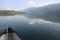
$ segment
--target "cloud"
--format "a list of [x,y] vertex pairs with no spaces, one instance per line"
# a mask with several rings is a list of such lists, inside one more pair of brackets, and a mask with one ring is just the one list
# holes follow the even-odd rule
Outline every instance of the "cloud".
[[46,5],[58,3],[59,2],[54,1],[50,0],[52,1],[41,2],[37,2],[33,1],[28,2],[28,6],[33,7],[39,7],[46,6]]
[[35,7],[36,6],[36,2],[32,1],[28,2],[28,5],[32,7]]
[[5,17],[9,20],[14,19],[24,20],[27,21],[29,25],[41,24],[53,26],[60,26],[60,23],[55,22],[47,21],[43,19],[33,18],[34,19],[21,15],[22,16],[16,15],[14,16],[9,16]]
[[47,21],[43,19],[30,19],[28,22],[28,24],[32,25],[37,24],[42,24],[49,25],[52,26],[50,25],[55,26],[60,26],[59,23],[48,21]]
[[56,27],[60,27],[60,23],[55,22],[47,21],[43,19],[34,18],[30,18],[22,15],[21,16],[17,15],[13,16],[7,16],[6,18],[9,20],[13,19],[17,20],[20,19],[18,20],[28,21],[26,22],[30,25],[40,24],[44,25],[48,25]]

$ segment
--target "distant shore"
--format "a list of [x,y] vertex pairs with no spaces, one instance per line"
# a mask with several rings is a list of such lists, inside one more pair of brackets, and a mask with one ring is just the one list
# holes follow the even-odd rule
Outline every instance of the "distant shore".
[[1,12],[0,10],[0,15],[13,15],[20,14],[24,14],[24,12],[15,11],[3,10]]
[[19,14],[23,14],[23,12],[0,12],[0,15],[10,15]]

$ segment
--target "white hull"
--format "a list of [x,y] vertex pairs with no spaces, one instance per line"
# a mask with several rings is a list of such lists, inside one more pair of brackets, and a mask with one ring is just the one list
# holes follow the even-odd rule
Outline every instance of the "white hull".
[[[22,38],[20,38],[15,32],[11,32],[11,30],[8,34],[8,32],[3,34],[0,36],[0,40],[22,40]],[[9,31],[9,30],[8,29],[8,31]]]

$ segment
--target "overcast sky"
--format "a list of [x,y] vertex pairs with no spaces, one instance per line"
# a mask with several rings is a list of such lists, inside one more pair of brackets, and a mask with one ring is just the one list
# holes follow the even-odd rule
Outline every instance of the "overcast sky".
[[1,9],[5,10],[3,9],[10,10],[23,10],[30,7],[39,7],[44,6],[49,4],[60,3],[60,0],[0,0],[0,11]]

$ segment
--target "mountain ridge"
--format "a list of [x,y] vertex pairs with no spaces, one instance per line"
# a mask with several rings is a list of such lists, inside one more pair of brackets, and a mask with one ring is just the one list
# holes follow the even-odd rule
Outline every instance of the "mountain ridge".
[[46,6],[40,7],[37,8],[32,11],[29,12],[32,13],[27,15],[31,15],[28,17],[35,18],[41,18],[45,20],[56,22],[60,22],[60,18],[59,20],[60,14],[60,3],[56,3],[58,4],[51,4]]

